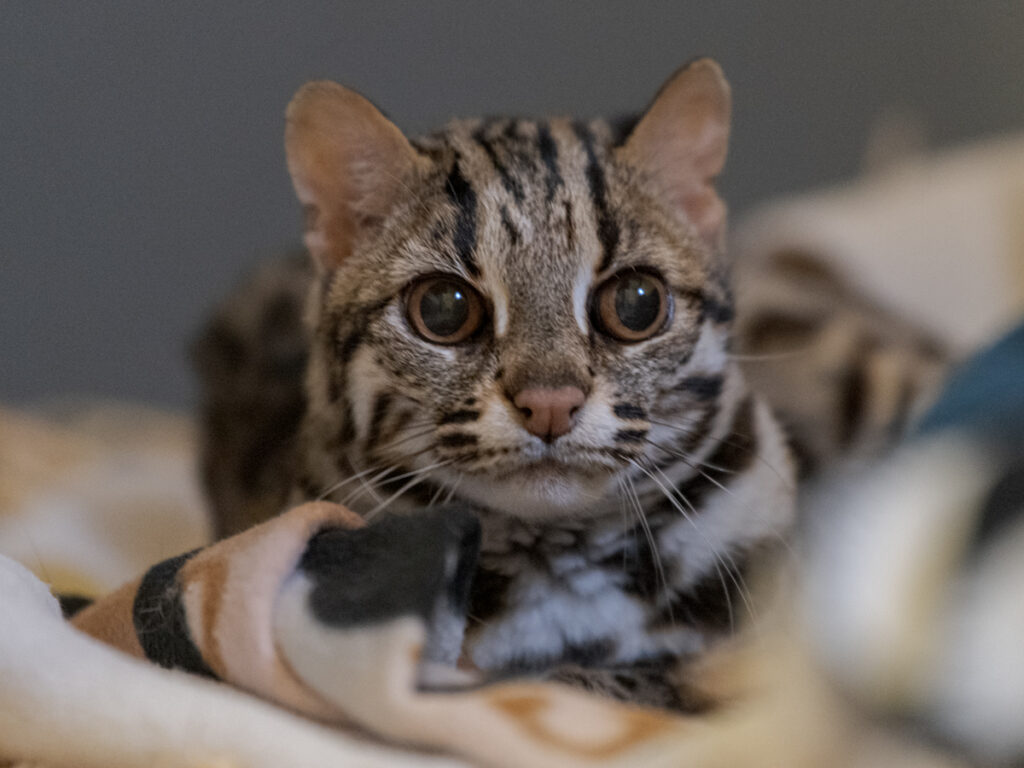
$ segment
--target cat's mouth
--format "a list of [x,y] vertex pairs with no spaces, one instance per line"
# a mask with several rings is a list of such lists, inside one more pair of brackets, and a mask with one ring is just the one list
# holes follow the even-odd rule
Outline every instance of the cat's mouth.
[[570,462],[551,456],[536,459],[532,459],[492,472],[494,479],[500,481],[514,481],[518,479],[527,480],[533,478],[537,478],[557,476],[567,476],[575,474],[587,477],[594,477],[609,473],[609,468],[592,464],[582,464],[577,461]]
[[469,500],[493,510],[521,518],[536,519],[586,515],[603,511],[602,501],[610,497],[621,466],[607,461],[603,462],[591,461],[575,452],[571,458],[560,457],[557,451],[546,451],[544,455],[522,457],[491,466],[482,472],[463,473],[459,483],[459,494]]

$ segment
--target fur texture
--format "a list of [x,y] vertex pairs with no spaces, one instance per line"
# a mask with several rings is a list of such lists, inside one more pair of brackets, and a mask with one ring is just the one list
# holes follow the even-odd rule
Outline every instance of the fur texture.
[[[455,121],[436,134],[409,142],[367,100],[331,82],[306,85],[289,108],[286,146],[297,193],[307,209],[307,246],[319,268],[308,279],[308,335],[295,334],[294,349],[309,354],[303,393],[305,409],[297,435],[263,445],[275,468],[257,506],[231,458],[208,453],[207,472],[226,531],[300,500],[324,498],[346,504],[369,519],[385,511],[401,515],[455,499],[469,504],[482,520],[482,547],[464,642],[438,654],[491,671],[550,671],[587,687],[640,701],[679,708],[692,706],[678,686],[679,663],[698,655],[752,612],[746,574],[784,539],[793,515],[793,468],[785,438],[768,407],[748,386],[732,346],[734,306],[722,241],[726,213],[712,182],[724,163],[730,110],[728,88],[716,64],[699,59],[672,76],[640,119],[617,125],[602,121],[500,119]],[[412,296],[421,281],[440,275],[479,298],[482,321],[459,343],[438,344],[416,329]],[[598,296],[622,276],[641,274],[660,282],[667,307],[664,323],[642,339],[625,342],[602,326]],[[567,434],[549,440],[531,433],[516,394],[535,388],[570,388],[583,396]],[[222,402],[232,402],[231,371],[208,389]],[[231,445],[230,424],[216,424],[209,444]]]

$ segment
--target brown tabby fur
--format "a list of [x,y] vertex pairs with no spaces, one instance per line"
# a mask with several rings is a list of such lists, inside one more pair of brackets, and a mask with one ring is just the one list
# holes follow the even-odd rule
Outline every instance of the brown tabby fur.
[[[733,630],[740,614],[752,611],[744,577],[785,535],[792,516],[792,466],[786,444],[766,404],[749,390],[732,345],[733,301],[721,244],[725,212],[713,189],[728,134],[728,89],[715,65],[703,59],[676,73],[636,124],[507,119],[457,121],[411,144],[364,99],[331,83],[306,86],[289,109],[288,161],[310,223],[306,241],[319,268],[271,267],[231,300],[196,347],[206,381],[206,476],[223,535],[304,499],[328,497],[371,518],[382,511],[405,513],[452,498],[470,504],[483,522],[484,541],[467,628],[455,628],[440,661],[464,660],[491,671],[541,670],[614,696],[677,708],[693,708],[678,683],[679,664]],[[463,344],[442,347],[418,337],[407,319],[408,286],[433,273],[454,276],[476,289],[487,304],[486,324]],[[635,269],[663,278],[673,301],[665,329],[639,343],[625,344],[601,332],[593,320],[593,294],[605,281]],[[526,432],[512,399],[526,386],[577,387],[587,395],[570,434],[547,444]],[[774,343],[762,317],[741,325],[743,354],[753,357]],[[296,324],[298,299],[308,285],[306,327]],[[294,369],[308,357],[304,388]],[[787,388],[766,386],[783,406]]]

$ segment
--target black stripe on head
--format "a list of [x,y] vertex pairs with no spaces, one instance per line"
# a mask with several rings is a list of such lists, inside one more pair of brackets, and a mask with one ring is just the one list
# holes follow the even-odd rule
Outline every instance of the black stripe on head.
[[501,209],[501,222],[512,245],[517,246],[521,243],[522,237],[512,221],[511,216],[507,207],[503,205]]
[[592,134],[585,124],[576,122],[573,129],[584,148],[587,158],[586,174],[595,210],[598,236],[602,246],[603,256],[598,271],[602,271],[608,268],[615,256],[620,237],[618,222],[612,217],[607,200],[607,187],[604,172],[597,158]]
[[181,567],[200,550],[193,551],[164,561],[150,568],[142,579],[133,603],[133,625],[140,644],[147,659],[163,667],[180,669],[211,678],[216,678],[192,640],[182,599],[182,589],[177,577]]
[[707,495],[723,486],[727,487],[736,477],[751,465],[757,456],[758,444],[755,432],[756,428],[753,400],[748,397],[739,406],[734,413],[731,426],[725,437],[720,440],[716,448],[708,458],[701,462],[701,473],[691,479],[678,489],[679,495],[687,500],[697,510]]
[[576,237],[575,224],[573,217],[573,213],[571,201],[566,199],[564,203],[565,223],[567,250],[571,252],[575,250]]
[[552,137],[549,126],[541,121],[537,127],[538,150],[547,170],[546,181],[546,202],[550,203],[554,197],[558,189],[562,187],[564,183],[558,165],[558,156],[557,147]]
[[521,202],[524,198],[524,192],[521,182],[511,174],[500,158],[497,151],[486,135],[489,123],[485,123],[473,133],[472,138],[484,151],[498,174],[506,191],[513,197],[516,202]]
[[479,276],[480,271],[475,259],[477,194],[462,174],[459,165],[459,159],[457,154],[446,181],[446,188],[449,198],[458,210],[453,240],[457,255],[471,275]]

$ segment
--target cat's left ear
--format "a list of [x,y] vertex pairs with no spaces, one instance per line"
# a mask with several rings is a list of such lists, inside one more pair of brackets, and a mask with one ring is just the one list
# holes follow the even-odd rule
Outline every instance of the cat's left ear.
[[288,166],[296,192],[307,211],[306,245],[318,264],[327,269],[335,268],[350,255],[359,239],[369,226],[385,217],[407,190],[410,181],[424,163],[399,129],[365,98],[358,93],[330,81],[316,81],[302,87],[287,108],[285,143]]
[[655,186],[655,193],[683,212],[704,240],[714,246],[720,245],[725,230],[726,208],[715,188],[715,181],[726,160],[731,114],[730,88],[718,63],[705,58],[693,61],[674,74],[663,86],[624,144],[618,151],[620,158],[640,169]]

